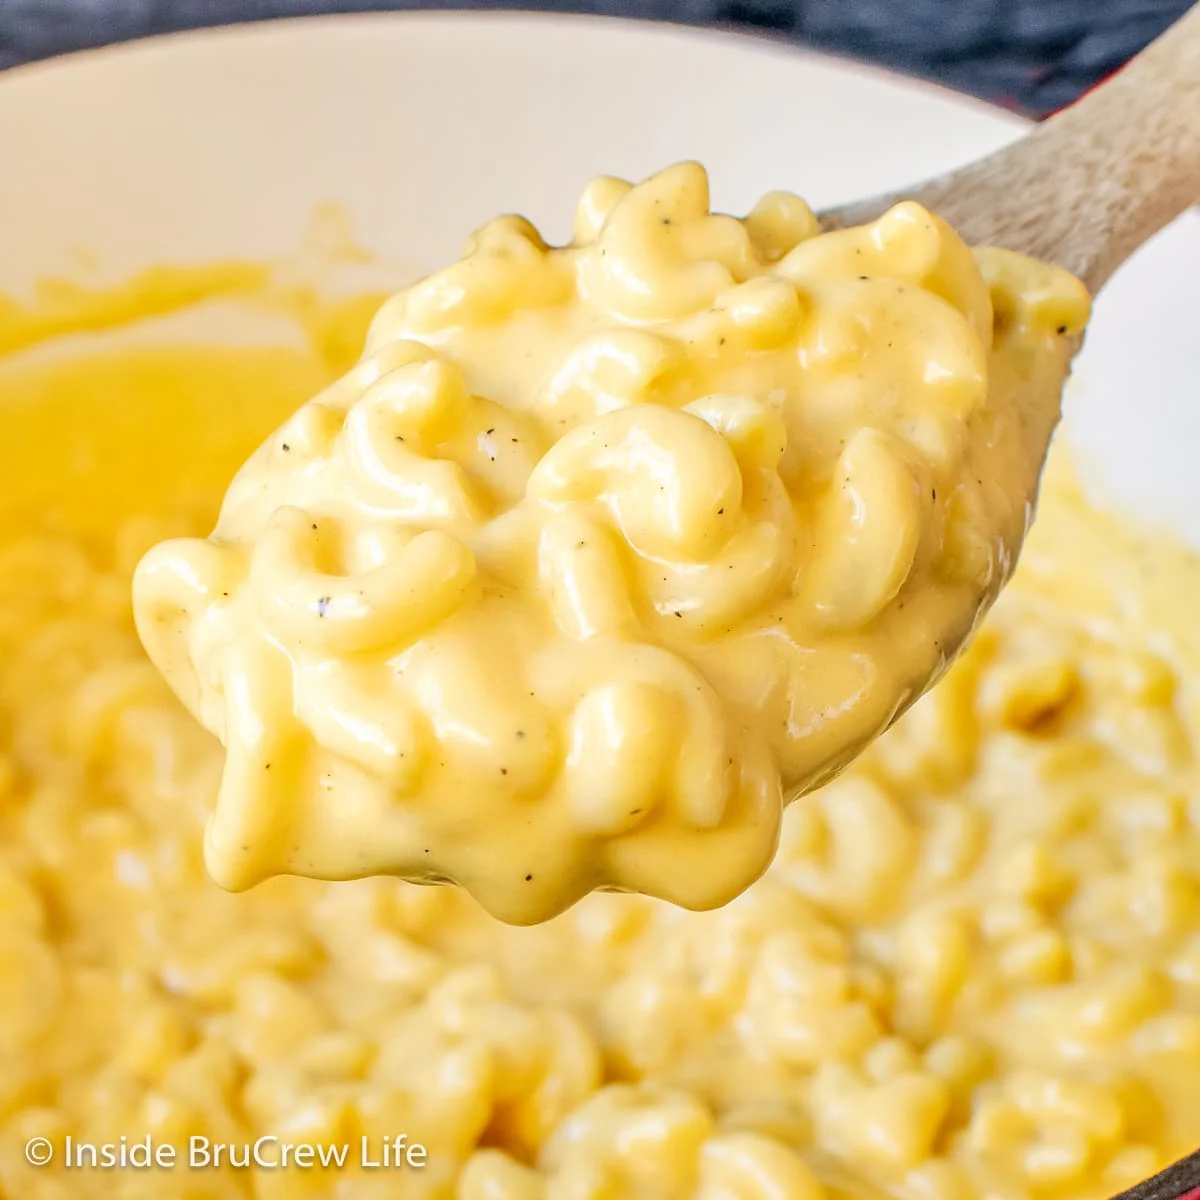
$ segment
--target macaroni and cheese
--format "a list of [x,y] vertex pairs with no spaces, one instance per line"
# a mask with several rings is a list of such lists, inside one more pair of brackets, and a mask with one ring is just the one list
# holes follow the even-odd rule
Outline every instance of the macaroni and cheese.
[[[304,398],[344,374],[371,304],[316,305],[264,277],[265,305],[296,311],[309,342],[271,347],[181,345],[130,330],[117,350],[77,339],[68,358],[38,346],[0,362],[0,679],[0,1195],[13,1200],[1037,1200],[1102,1200],[1200,1143],[1200,791],[1194,745],[1200,729],[1199,559],[1116,526],[1082,506],[1061,460],[1052,463],[1020,570],[966,654],[937,686],[830,785],[783,814],[780,852],[765,877],[720,911],[696,914],[647,897],[596,894],[534,929],[500,924],[463,891],[380,878],[340,883],[278,877],[240,895],[221,891],[206,874],[200,840],[223,775],[223,747],[180,706],[138,645],[128,598],[133,566],[153,543],[210,530],[228,474]],[[64,1169],[67,1136],[76,1144],[234,1145],[265,1139],[268,1164],[290,1143],[353,1147],[343,1168]],[[234,285],[218,271],[197,280],[158,275],[117,295],[127,314],[159,313]],[[405,1135],[429,1154],[419,1168],[372,1169],[356,1149]],[[45,335],[105,324],[102,298],[57,305]],[[38,1138],[54,1152],[48,1166],[26,1162]]]
[[389,299],[371,325],[362,360],[272,434],[235,478],[211,538],[172,541],[150,552],[135,576],[135,613],[144,646],[188,708],[226,744],[227,762],[205,840],[207,867],[224,887],[242,890],[280,872],[337,880],[387,873],[418,881],[455,880],[504,921],[530,923],[555,915],[594,889],[641,891],[695,910],[721,906],[761,875],[776,850],[783,804],[835,775],[937,676],[1008,577],[1025,532],[1069,357],[1090,312],[1087,292],[1071,275],[1006,251],[968,249],[941,219],[907,202],[869,226],[821,235],[811,210],[792,194],[770,193],[745,220],[710,213],[704,169],[682,163],[638,185],[600,178],[583,193],[570,246],[550,249],[526,220],[503,216],[474,234],[461,261]]

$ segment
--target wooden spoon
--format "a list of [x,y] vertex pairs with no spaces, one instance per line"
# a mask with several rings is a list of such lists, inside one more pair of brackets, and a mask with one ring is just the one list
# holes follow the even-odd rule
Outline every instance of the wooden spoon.
[[829,230],[872,221],[900,200],[913,199],[946,219],[970,245],[998,245],[1067,268],[1095,293],[1142,244],[1200,198],[1200,2],[1114,77],[1014,144],[962,168],[903,190],[819,213],[822,227]]

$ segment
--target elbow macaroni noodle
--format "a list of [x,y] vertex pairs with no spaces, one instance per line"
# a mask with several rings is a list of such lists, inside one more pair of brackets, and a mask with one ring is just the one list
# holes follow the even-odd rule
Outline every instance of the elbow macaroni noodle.
[[[779,851],[764,877],[725,907],[699,914],[645,896],[595,894],[535,928],[498,923],[461,890],[378,878],[336,883],[278,877],[237,895],[216,888],[204,868],[201,836],[225,771],[223,747],[179,704],[139,646],[129,602],[132,569],[151,545],[210,529],[224,475],[275,422],[346,367],[334,352],[364,327],[355,308],[317,320],[308,351],[151,345],[0,364],[0,743],[0,1195],[26,1200],[1035,1200],[1104,1200],[1200,1144],[1200,692],[1194,598],[1200,591],[1200,558],[1132,535],[1088,510],[1053,460],[1020,570],[967,650],[939,684],[829,785],[783,813]],[[378,1171],[351,1158],[342,1168],[64,1169],[64,1141],[244,1144],[261,1137],[334,1146],[403,1135],[428,1150],[420,1168]],[[571,725],[586,749],[617,705],[635,711],[647,754],[660,746],[661,690],[690,670],[677,647],[703,644],[693,635],[641,657],[602,657]],[[392,695],[365,706],[376,658],[368,652],[305,664],[304,701],[342,714],[347,741],[368,717],[404,750]],[[455,563],[389,527],[353,544],[361,577],[413,549],[417,563]],[[413,663],[415,713],[450,711],[435,689],[445,662],[474,651],[468,638]],[[222,556],[198,541],[174,599],[189,605],[200,579],[223,601]],[[237,675],[239,720],[281,686],[270,662]],[[619,563],[623,544],[595,512],[556,511],[553,549],[574,547],[576,518],[605,530]],[[743,669],[782,697],[795,658],[758,654]],[[287,629],[310,616],[276,585],[259,620]],[[602,825],[610,774],[571,800]],[[49,1139],[55,1159],[40,1169],[24,1161],[30,1138]],[[224,652],[221,624],[198,621],[193,636]],[[202,467],[199,509],[185,502],[191,465]],[[284,578],[306,580],[291,551],[281,557]],[[197,441],[215,423],[221,436],[200,456]],[[134,489],[119,463],[142,461]],[[537,708],[518,715],[531,741]],[[281,543],[302,534],[281,517]],[[299,423],[320,435],[321,412]],[[153,287],[144,308],[166,307]]]
[[823,235],[801,199],[773,192],[744,220],[710,213],[704,169],[683,163],[637,185],[600,178],[583,193],[570,246],[551,249],[526,220],[504,216],[475,233],[460,261],[389,299],[372,322],[363,358],[266,441],[234,480],[211,538],[168,542],[149,553],[134,578],[137,629],[152,659],[187,706],[228,748],[222,788],[206,834],[206,863],[222,886],[241,890],[283,872],[336,880],[388,872],[418,882],[457,881],[501,919],[528,924],[554,915],[594,889],[643,891],[695,910],[724,904],[762,873],[775,850],[783,804],[835,774],[914,699],[1008,578],[1027,525],[1049,421],[1090,302],[1081,284],[1062,272],[1000,250],[969,250],[941,219],[908,202],[866,227]]

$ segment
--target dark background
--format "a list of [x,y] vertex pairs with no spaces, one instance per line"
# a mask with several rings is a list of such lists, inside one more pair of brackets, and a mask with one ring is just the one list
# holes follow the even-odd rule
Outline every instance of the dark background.
[[575,11],[651,18],[700,25],[749,28],[810,46],[872,61],[967,92],[1034,117],[1042,117],[1067,104],[1110,74],[1190,7],[1192,0],[0,0],[0,69],[81,48],[199,26],[323,12],[357,12],[409,8],[497,8]]

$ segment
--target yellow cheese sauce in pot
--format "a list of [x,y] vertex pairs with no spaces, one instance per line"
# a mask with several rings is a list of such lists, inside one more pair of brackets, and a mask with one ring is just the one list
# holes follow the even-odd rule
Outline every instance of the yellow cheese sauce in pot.
[[[533,929],[500,924],[463,891],[380,878],[340,883],[278,877],[237,895],[220,890],[204,869],[202,835],[219,791],[225,751],[174,696],[142,651],[129,594],[135,563],[162,538],[207,536],[231,474],[272,429],[351,368],[378,297],[324,304],[265,270],[159,271],[108,295],[55,289],[45,304],[4,309],[10,354],[0,363],[0,1046],[0,1195],[21,1200],[1018,1200],[1102,1200],[1200,1143],[1200,790],[1197,767],[1200,558],[1087,509],[1061,456],[1052,461],[1022,565],[970,648],[941,683],[833,783],[783,813],[779,853],[763,878],[721,910],[696,914],[648,897],[595,894]],[[294,343],[259,347],[140,337],[123,323],[231,294],[294,320]],[[174,1167],[92,1169],[64,1164],[68,1136],[76,1148],[146,1141],[179,1150]],[[267,1167],[185,1166],[191,1138],[241,1154],[260,1138]],[[347,1148],[342,1167],[276,1167],[284,1144]],[[382,1168],[383,1142],[402,1134],[427,1152],[418,1166]],[[51,1145],[48,1166],[26,1161],[37,1138]],[[78,333],[67,356],[41,338]]]

